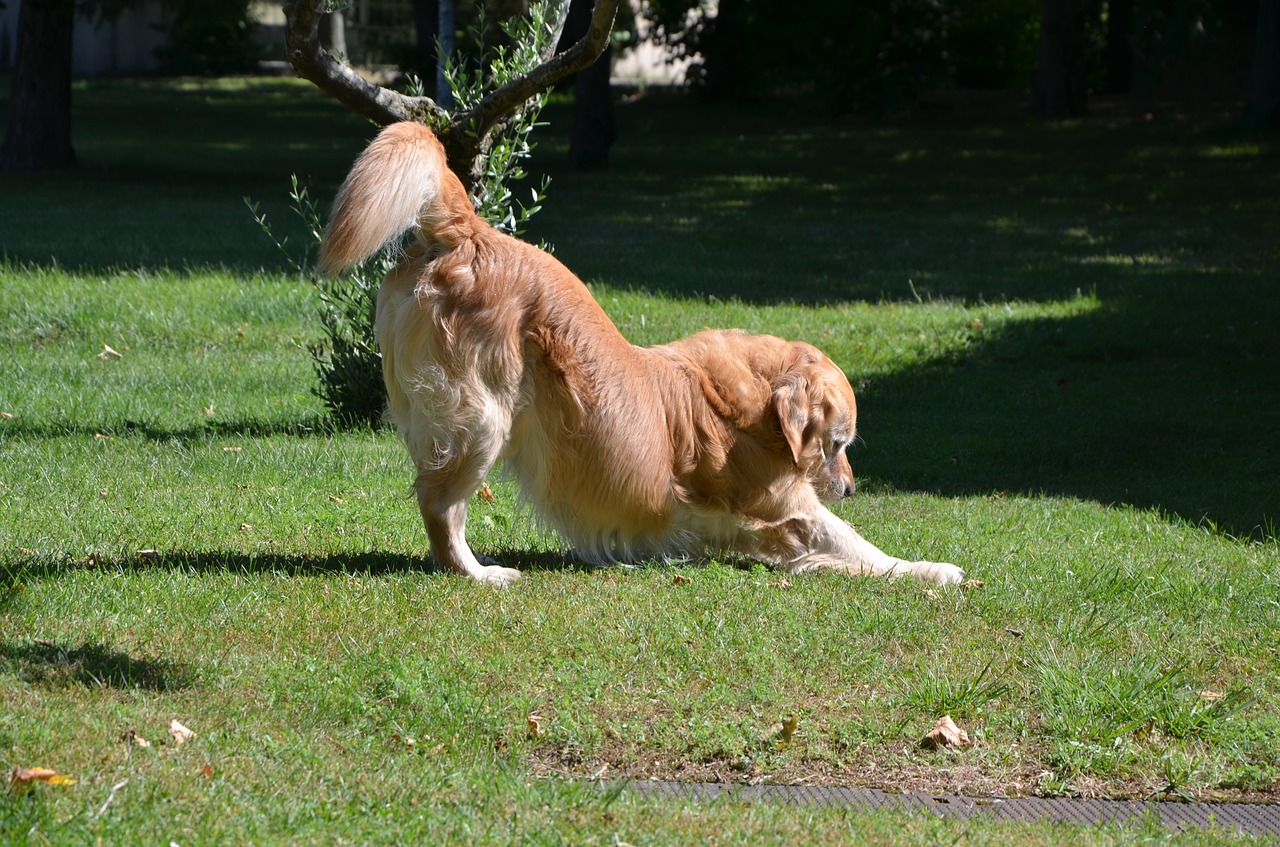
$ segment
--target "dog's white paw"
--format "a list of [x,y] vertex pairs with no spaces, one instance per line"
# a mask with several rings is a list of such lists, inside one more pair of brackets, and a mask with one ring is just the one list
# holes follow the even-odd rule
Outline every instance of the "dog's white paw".
[[950,563],[927,562],[915,562],[912,567],[912,572],[917,578],[934,582],[940,585],[960,584],[964,578],[964,570]]
[[498,587],[504,587],[520,579],[523,575],[519,570],[495,565],[481,567],[472,575],[477,581]]

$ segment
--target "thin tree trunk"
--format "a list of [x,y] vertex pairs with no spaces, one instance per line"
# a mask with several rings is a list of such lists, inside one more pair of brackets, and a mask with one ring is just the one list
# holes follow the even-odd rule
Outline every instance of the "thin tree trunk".
[[[593,64],[577,72],[574,78],[575,94],[571,125],[568,164],[571,171],[593,171],[607,168],[610,148],[616,139],[616,125],[611,85],[612,55],[611,46],[607,46]],[[573,0],[560,38],[560,49],[566,49],[584,37],[590,27],[593,9],[591,0]]]
[[420,78],[425,82],[435,79],[437,64],[436,42],[439,31],[439,13],[437,0],[413,0],[415,39],[415,70]]
[[76,158],[71,142],[71,86],[72,40],[75,11],[74,0],[24,0],[18,14],[16,59],[12,81],[8,126],[0,153],[0,170],[25,171],[75,168]]
[[1280,0],[1259,0],[1259,8],[1253,65],[1245,117],[1246,125],[1253,127],[1271,127],[1280,126]]
[[341,10],[336,10],[327,14],[321,24],[321,43],[330,53],[345,58],[349,56],[346,39],[345,19]]
[[704,48],[705,76],[703,81],[702,96],[709,101],[717,102],[737,97],[739,93],[739,62],[743,30],[744,0],[721,0]]
[[1111,94],[1127,94],[1132,90],[1133,63],[1134,0],[1109,0],[1107,21],[1106,40],[1104,51],[1105,77],[1106,91]]
[[1085,71],[1085,15],[1087,7],[1085,0],[1042,0],[1041,30],[1035,75],[1034,106],[1037,112],[1052,117],[1078,116],[1085,112],[1087,99]]
[[456,49],[456,7],[455,0],[438,0],[438,31],[439,47],[436,65],[436,101],[443,109],[451,109],[453,105],[452,91],[445,73],[446,63]]

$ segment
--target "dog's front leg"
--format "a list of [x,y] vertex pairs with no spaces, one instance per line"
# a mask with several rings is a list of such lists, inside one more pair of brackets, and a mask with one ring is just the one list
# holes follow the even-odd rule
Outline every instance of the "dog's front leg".
[[896,577],[906,575],[940,584],[953,584],[961,582],[965,572],[953,564],[923,561],[913,562],[890,556],[860,535],[854,528],[823,506],[812,519],[804,521],[801,533],[806,536],[807,552],[785,563],[785,567],[794,572],[823,569],[833,569],[859,575]]

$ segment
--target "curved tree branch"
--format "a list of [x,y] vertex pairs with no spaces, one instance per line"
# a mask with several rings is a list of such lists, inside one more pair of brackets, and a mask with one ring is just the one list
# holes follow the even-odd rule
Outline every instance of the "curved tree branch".
[[368,81],[327,52],[320,43],[318,30],[320,19],[325,12],[325,0],[293,0],[283,6],[286,18],[285,43],[287,57],[299,75],[339,101],[378,124],[385,125],[399,121],[429,117],[447,117],[447,112],[427,97],[411,97]]
[[[503,118],[539,92],[547,89],[590,65],[604,52],[613,26],[619,0],[597,0],[587,33],[567,50],[546,60],[523,76],[499,88],[487,95],[471,110],[457,116],[460,123],[470,123],[480,136],[484,136]],[[563,3],[559,26],[563,26],[569,3]],[[552,52],[557,39],[552,39]]]
[[[293,0],[285,4],[287,56],[297,73],[340,102],[381,125],[407,120],[433,120],[452,168],[469,188],[477,160],[490,143],[489,135],[533,96],[590,65],[602,54],[608,42],[619,0],[597,0],[587,34],[562,54],[550,55],[557,39],[553,39],[544,60],[525,75],[491,92],[472,108],[452,114],[427,97],[414,97],[371,83],[326,51],[319,42],[318,26],[325,9],[325,0]],[[562,27],[570,0],[557,0],[561,8],[558,25]]]

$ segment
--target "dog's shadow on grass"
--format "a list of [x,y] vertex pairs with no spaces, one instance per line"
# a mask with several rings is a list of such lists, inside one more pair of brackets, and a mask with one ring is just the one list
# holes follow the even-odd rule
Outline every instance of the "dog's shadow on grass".
[[100,643],[88,641],[73,645],[40,639],[0,641],[0,669],[34,683],[53,688],[80,686],[94,688],[140,689],[150,691],[164,691],[181,689],[190,686],[194,679],[194,671],[185,664],[164,659],[135,656]]
[[[425,549],[421,555],[381,552],[332,553],[320,555],[273,553],[244,553],[229,551],[145,550],[116,557],[98,556],[91,565],[61,561],[20,561],[0,568],[0,574],[8,573],[8,580],[11,584],[57,578],[72,568],[90,567],[101,570],[137,571],[160,570],[202,573],[282,574],[290,577],[340,575],[357,577],[408,574],[448,577],[453,576],[429,557]],[[594,565],[575,558],[571,553],[505,548],[493,551],[477,550],[477,555],[491,557],[499,564],[525,571],[592,573],[612,569]],[[0,610],[5,603],[0,597]]]

